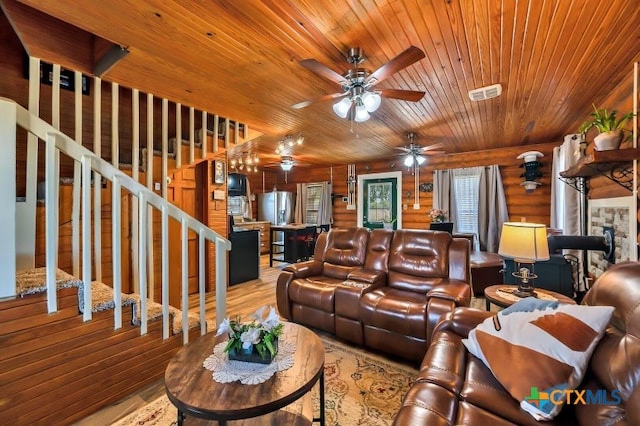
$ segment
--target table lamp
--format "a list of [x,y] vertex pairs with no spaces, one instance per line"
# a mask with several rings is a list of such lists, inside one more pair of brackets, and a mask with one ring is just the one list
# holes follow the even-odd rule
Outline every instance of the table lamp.
[[534,265],[536,261],[550,260],[547,238],[546,225],[522,222],[504,222],[502,229],[498,254],[506,258],[513,258],[516,270],[511,274],[519,279],[518,288],[512,293],[519,297],[524,297],[535,296],[533,280],[537,277],[534,272]]

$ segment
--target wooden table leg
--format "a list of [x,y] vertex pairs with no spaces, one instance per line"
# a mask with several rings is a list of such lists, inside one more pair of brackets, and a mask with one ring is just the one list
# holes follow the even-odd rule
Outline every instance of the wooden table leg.
[[321,426],[325,426],[325,394],[324,383],[325,385],[324,378],[324,367],[321,373],[319,387],[319,418],[313,418],[313,423],[319,422]]

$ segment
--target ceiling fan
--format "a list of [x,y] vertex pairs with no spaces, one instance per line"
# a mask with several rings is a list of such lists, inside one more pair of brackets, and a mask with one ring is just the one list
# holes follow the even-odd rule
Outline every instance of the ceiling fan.
[[425,156],[436,155],[440,155],[446,152],[438,149],[443,147],[443,143],[438,143],[423,147],[415,143],[416,133],[411,132],[406,135],[410,142],[408,146],[402,147],[396,147],[394,148],[403,151],[405,156],[404,165],[408,167],[417,166],[421,166],[426,160]]
[[418,102],[426,93],[422,91],[418,91],[395,89],[375,89],[376,85],[393,74],[403,69],[425,57],[424,51],[413,45],[373,72],[357,66],[365,60],[363,49],[356,47],[350,49],[347,55],[347,61],[352,64],[354,68],[347,70],[342,75],[313,59],[300,60],[301,65],[313,72],[341,86],[342,91],[294,104],[293,108],[298,109],[303,108],[315,103],[332,99],[343,98],[333,106],[334,112],[341,117],[357,121],[365,121],[370,117],[369,113],[375,111],[381,103],[381,97]]
[[280,157],[280,161],[275,161],[267,163],[263,166],[268,167],[280,167],[284,171],[289,171],[295,166],[306,166],[306,164],[303,164],[298,161],[294,160],[292,156],[288,155],[283,155]]

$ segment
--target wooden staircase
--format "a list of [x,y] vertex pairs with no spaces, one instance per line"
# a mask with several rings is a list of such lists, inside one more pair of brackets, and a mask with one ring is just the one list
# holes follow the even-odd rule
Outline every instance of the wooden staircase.
[[[174,325],[172,335],[163,341],[161,309],[160,315],[150,316],[147,335],[141,336],[136,321],[136,304],[130,296],[123,294],[123,327],[114,331],[112,311],[104,308],[106,300],[94,299],[92,321],[83,322],[78,291],[82,282],[62,272],[57,291],[58,311],[48,315],[45,293],[33,293],[32,286],[27,289],[29,294],[0,302],[0,391],[0,409],[7,424],[20,425],[42,425],[70,424],[162,377],[168,361],[182,346],[181,325]],[[196,339],[201,333],[196,319],[190,326],[189,339]],[[180,312],[176,310],[171,313],[172,319],[180,318]],[[94,283],[94,294],[100,294],[97,288],[102,284]]]

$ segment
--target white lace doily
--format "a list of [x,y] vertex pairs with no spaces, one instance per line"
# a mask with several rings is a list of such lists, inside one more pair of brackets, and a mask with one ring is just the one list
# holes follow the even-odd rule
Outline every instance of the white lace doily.
[[294,363],[295,344],[281,340],[278,340],[278,351],[273,361],[269,364],[263,364],[231,360],[228,359],[228,354],[223,351],[228,341],[223,341],[214,347],[213,354],[206,358],[203,363],[204,367],[212,372],[213,379],[217,382],[222,383],[227,383],[235,381],[239,381],[243,384],[258,384],[266,381],[278,371],[283,371],[289,369]]

